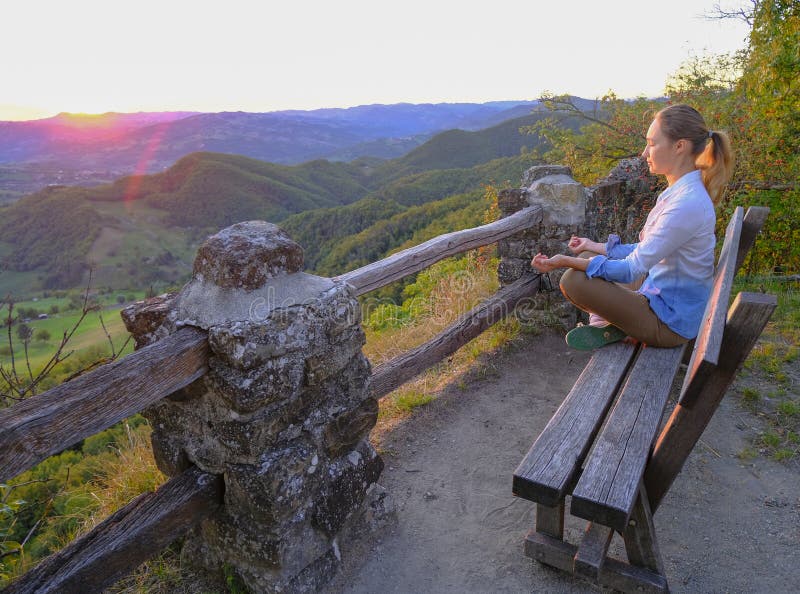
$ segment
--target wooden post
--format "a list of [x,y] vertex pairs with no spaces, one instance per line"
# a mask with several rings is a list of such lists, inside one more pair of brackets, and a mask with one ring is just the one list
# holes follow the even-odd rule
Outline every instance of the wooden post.
[[591,521],[587,526],[586,532],[579,546],[574,559],[574,574],[596,582],[606,561],[607,554],[614,532],[610,527]]
[[704,389],[692,409],[677,405],[658,439],[651,459],[645,472],[644,479],[651,508],[654,513],[700,437],[733,380],[737,371],[751,350],[777,305],[777,298],[773,295],[754,293],[739,293],[729,311],[722,342],[722,357],[718,365],[710,369],[702,376],[696,376],[693,381],[703,382]]
[[565,503],[562,499],[557,505],[552,507],[541,504],[536,504],[536,517],[535,530],[540,533],[546,534],[554,538],[563,539],[565,507]]
[[744,259],[753,246],[757,235],[760,231],[770,211],[768,207],[757,207],[749,207],[744,217],[736,262],[736,271],[742,266]]
[[652,515],[644,484],[640,481],[639,493],[628,526],[623,533],[628,560],[634,565],[646,568],[662,575],[664,574],[663,564],[656,538]]

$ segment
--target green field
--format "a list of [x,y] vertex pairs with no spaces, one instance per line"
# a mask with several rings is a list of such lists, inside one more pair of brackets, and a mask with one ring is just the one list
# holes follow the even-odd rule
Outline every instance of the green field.
[[[120,316],[120,304],[110,305],[106,303],[101,310],[88,313],[76,330],[65,348],[64,353],[73,353],[55,371],[57,377],[76,371],[81,365],[111,355],[111,348],[103,324],[114,343],[114,348],[117,352],[129,336]],[[48,319],[33,319],[27,323],[33,332],[33,337],[28,344],[28,359],[34,374],[48,362],[59,347],[65,332],[70,332],[80,317],[80,312],[74,311],[49,315]],[[24,344],[17,336],[18,323],[9,328],[5,327],[0,340],[0,363],[6,370],[11,369],[12,361],[10,344],[13,345],[14,362],[18,374],[27,373]],[[33,308],[46,311],[53,305],[66,308],[69,299],[52,297],[35,301],[21,302],[14,307]],[[42,330],[49,334],[48,340],[40,340],[39,335]],[[114,296],[100,296],[100,301],[109,302]],[[123,352],[127,353],[133,349],[130,342]],[[7,310],[5,306],[0,312],[3,317],[7,316]],[[134,295],[139,299],[143,292],[139,292]],[[11,337],[9,341],[9,329]]]

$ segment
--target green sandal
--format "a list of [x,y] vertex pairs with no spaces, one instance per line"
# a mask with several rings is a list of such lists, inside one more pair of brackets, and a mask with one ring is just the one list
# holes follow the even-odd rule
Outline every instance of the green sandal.
[[622,330],[612,325],[602,326],[604,327],[585,325],[575,328],[566,334],[566,341],[569,346],[578,350],[592,350],[608,344],[622,340],[627,336]]

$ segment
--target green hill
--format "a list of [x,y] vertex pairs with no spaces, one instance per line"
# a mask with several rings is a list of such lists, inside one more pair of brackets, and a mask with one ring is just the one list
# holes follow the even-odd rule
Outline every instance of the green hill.
[[[439,201],[450,196],[476,191],[482,194],[484,185],[491,184],[503,186],[519,179],[524,171],[534,163],[533,158],[528,154],[510,158],[497,159],[468,169],[455,169],[414,174],[394,181],[371,193],[363,199],[348,205],[305,212],[294,215],[281,222],[280,226],[304,248],[306,269],[325,274],[337,274],[343,272],[349,263],[341,256],[343,248],[340,244],[347,238],[360,233],[378,222],[400,214],[411,207]],[[407,234],[400,233],[396,241],[388,242],[386,249],[394,248],[407,239]],[[356,261],[364,263],[362,257],[354,257],[351,268],[357,267]],[[373,250],[369,253],[377,258],[383,254]]]
[[183,158],[163,173],[123,178],[110,185],[88,190],[86,199],[100,201],[131,201],[144,199],[151,206],[165,210],[169,213],[168,222],[177,226],[200,227],[221,227],[250,218],[263,218],[276,221],[299,211],[351,202],[364,195],[367,174],[357,165],[314,161],[295,166],[283,166],[234,155],[210,153],[194,153]]
[[[523,153],[536,151],[540,153],[548,149],[543,144],[543,140],[534,135],[520,133],[520,128],[532,125],[536,122],[551,115],[546,112],[537,112],[505,121],[489,128],[471,132],[458,129],[446,131],[436,135],[427,142],[402,157],[387,162],[379,169],[377,178],[386,182],[415,173],[433,170],[466,169],[498,158],[518,156]],[[564,118],[560,125],[577,130],[580,123],[578,118]]]
[[[119,257],[93,249],[96,240],[106,244],[109,237],[122,234],[139,236],[136,244],[115,242],[110,252],[125,246],[125,252],[136,257],[138,267],[159,258],[169,260],[175,255],[166,256],[154,246],[171,244],[170,235],[187,235],[196,238],[195,245],[206,235],[240,220],[261,219],[280,221],[292,213],[352,202],[366,194],[364,167],[357,165],[316,161],[296,166],[282,166],[238,156],[196,152],[180,160],[171,168],[159,174],[127,177],[110,184],[93,188],[71,187],[51,187],[26,197],[0,210],[0,266],[7,271],[40,271],[44,287],[72,286],[80,283],[89,257],[100,266],[108,256]],[[124,262],[123,269],[131,269],[130,262]]]

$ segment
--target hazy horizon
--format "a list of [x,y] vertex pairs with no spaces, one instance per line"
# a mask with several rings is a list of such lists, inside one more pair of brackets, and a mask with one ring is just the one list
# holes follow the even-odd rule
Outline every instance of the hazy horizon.
[[335,4],[258,3],[230,0],[223,9],[202,3],[141,1],[110,4],[101,0],[78,0],[70,4],[48,0],[36,3],[12,2],[3,12],[11,26],[0,39],[0,53],[14,57],[4,63],[4,87],[0,97],[0,121],[41,119],[63,112],[92,114],[179,111],[202,112],[243,111],[257,113],[403,103],[482,103],[514,97],[538,97],[544,90],[596,99],[611,90],[621,97],[661,96],[668,77],[692,55],[729,52],[745,47],[748,27],[737,20],[710,20],[701,16],[713,10],[714,0],[676,0],[667,7],[652,9],[634,0],[617,0],[604,3],[577,0],[566,7],[559,5],[498,0],[489,7],[465,6],[452,0],[434,3],[412,0],[401,6],[381,7],[365,0],[344,0]]

